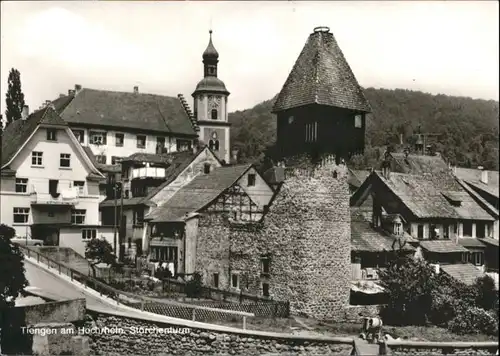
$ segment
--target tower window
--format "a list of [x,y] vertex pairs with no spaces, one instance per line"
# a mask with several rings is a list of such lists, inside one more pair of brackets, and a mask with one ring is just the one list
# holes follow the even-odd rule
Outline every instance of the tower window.
[[211,112],[211,119],[213,120],[217,120],[218,118],[218,113],[217,109],[212,109]]
[[312,122],[314,123],[309,123],[305,125],[305,142],[313,142],[317,141],[317,122]]
[[219,140],[215,140],[211,139],[209,142],[209,147],[210,149],[215,151],[219,151]]
[[362,128],[362,115],[355,115],[354,120],[354,124],[355,128]]

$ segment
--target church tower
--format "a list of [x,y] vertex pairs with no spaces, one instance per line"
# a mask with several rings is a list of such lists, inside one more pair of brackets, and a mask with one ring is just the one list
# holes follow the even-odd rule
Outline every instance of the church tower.
[[194,113],[200,129],[199,134],[199,140],[210,147],[216,154],[220,160],[229,163],[230,159],[230,124],[228,121],[228,114],[227,105],[229,93],[226,88],[224,83],[218,78],[218,59],[219,55],[212,42],[212,30],[209,30],[210,37],[208,45],[203,54],[204,78],[197,85],[195,90],[192,95],[194,100]]

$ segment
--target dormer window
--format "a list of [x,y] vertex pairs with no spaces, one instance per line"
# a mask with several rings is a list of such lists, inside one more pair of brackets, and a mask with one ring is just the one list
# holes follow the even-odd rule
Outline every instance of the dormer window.
[[463,197],[462,193],[458,192],[443,192],[442,194],[452,206],[459,207],[462,205]]
[[50,141],[57,141],[57,130],[53,129],[47,129],[47,140]]

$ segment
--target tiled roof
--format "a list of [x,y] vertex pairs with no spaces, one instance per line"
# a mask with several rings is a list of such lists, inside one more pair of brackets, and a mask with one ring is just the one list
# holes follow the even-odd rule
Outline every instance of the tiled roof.
[[449,253],[468,252],[468,250],[462,246],[450,240],[425,240],[419,242],[420,246],[424,249],[430,252],[437,253]]
[[282,183],[285,179],[285,168],[283,167],[279,167],[275,166],[270,168],[263,173],[263,176],[266,181],[270,184],[277,184]]
[[499,247],[499,240],[491,238],[481,238],[483,239],[479,239],[486,244],[494,246]]
[[162,222],[183,221],[186,214],[194,213],[204,207],[215,199],[222,193],[236,182],[252,165],[238,165],[232,166],[218,167],[208,174],[203,174],[196,177],[189,183],[183,187],[169,199],[168,203],[152,211],[146,218],[155,222]]
[[440,155],[433,156],[423,155],[409,155],[407,156],[403,153],[392,153],[391,155],[393,159],[391,166],[391,170],[394,172],[407,174],[420,175],[433,181],[439,189],[448,190],[460,190],[458,184],[455,179],[449,166]]
[[[358,251],[375,252],[380,251],[391,251],[400,247],[395,238],[391,236],[383,230],[374,228],[366,221],[361,221],[351,220],[351,251]],[[407,243],[404,245],[403,249],[408,251],[415,250],[412,246]]]
[[153,154],[154,153],[142,153],[138,152],[131,155],[127,157],[122,159],[122,162],[143,162],[161,164],[170,164],[173,160],[173,158],[176,153]]
[[[153,204],[143,197],[133,197],[135,198],[123,199],[123,205],[126,206],[141,205],[139,204],[150,206],[154,206],[154,204]],[[99,206],[100,208],[107,207],[114,207],[115,205],[115,200],[113,199],[102,201]],[[121,200],[117,198],[117,206],[119,207],[121,204]]]
[[485,275],[477,268],[471,264],[451,264],[447,265],[440,265],[440,269],[445,273],[457,280],[465,284],[470,285],[474,284],[476,280]]
[[[184,108],[179,98],[150,94],[127,92],[122,92],[88,89],[83,89],[62,109],[61,117],[70,124],[78,124],[111,127],[125,129],[136,129],[149,130],[164,133],[175,133],[195,136],[196,134],[191,121]],[[62,98],[57,99],[63,102]]]
[[372,112],[369,104],[348,63],[345,58],[332,33],[320,31],[316,31],[310,35],[274,104],[273,113],[311,104],[318,104],[365,112]]
[[460,245],[467,248],[467,247],[472,248],[484,248],[486,247],[484,243],[481,242],[481,240],[474,238],[460,238],[457,240]]
[[98,163],[94,154],[90,147],[86,146],[82,146],[83,149],[95,167],[97,167],[101,172],[106,173],[121,173],[122,169],[120,164],[109,165],[105,164]]
[[53,125],[67,125],[61,119],[53,107],[50,105],[34,112],[25,120],[17,120],[8,125],[3,131],[2,136],[2,140],[1,163],[2,167],[8,163],[41,123]]
[[376,173],[383,183],[393,191],[416,217],[421,218],[440,218],[463,219],[471,219],[492,221],[495,219],[479,206],[470,195],[464,192],[460,185],[456,188],[454,196],[460,196],[462,200],[460,206],[453,206],[442,193],[451,194],[449,191],[445,192],[441,191],[438,182],[434,179],[420,175],[416,175],[396,173],[391,173],[387,179],[383,174]]
[[369,175],[370,175],[371,171],[365,170],[353,170],[349,169],[348,183],[353,186],[357,188],[359,188]]
[[488,183],[486,184],[481,181],[482,170],[477,169],[461,168],[457,167],[455,173],[456,176],[476,188],[484,191],[492,195],[497,198],[499,198],[499,171],[487,171],[488,177]]

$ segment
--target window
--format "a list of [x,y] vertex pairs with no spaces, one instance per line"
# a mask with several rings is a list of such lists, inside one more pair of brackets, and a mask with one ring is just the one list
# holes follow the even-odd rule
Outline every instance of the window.
[[32,165],[35,166],[42,166],[43,162],[43,152],[37,152],[33,151],[32,154]]
[[58,189],[58,180],[49,180],[49,194],[56,198],[59,196]]
[[130,194],[129,190],[125,190],[124,193],[124,197],[125,199],[129,199]]
[[74,224],[85,224],[85,220],[86,210],[82,209],[75,209],[77,210],[72,210],[71,215],[71,223]]
[[124,143],[124,134],[122,133],[116,133],[115,136],[115,146],[118,147],[123,147]]
[[119,164],[120,164],[122,157],[114,156],[112,156],[111,159],[111,163],[112,165]]
[[28,208],[13,208],[13,222],[16,223],[27,223],[29,218],[29,213],[30,209]]
[[402,234],[402,224],[400,223],[395,223],[394,226],[394,234],[398,236]]
[[476,266],[482,266],[484,263],[484,257],[483,252],[471,252],[468,257],[468,262],[473,264]]
[[60,154],[60,167],[62,167],[66,168],[70,167],[70,154]]
[[82,240],[87,241],[94,239],[97,237],[97,230],[95,229],[82,229],[81,234],[82,232]]
[[219,288],[219,273],[214,273],[213,276],[213,284],[214,288]]
[[146,146],[146,136],[144,135],[138,135],[136,136],[137,142],[137,148],[145,148]]
[[256,175],[254,174],[248,174],[247,177],[247,185],[250,186],[255,186],[256,179]]
[[239,275],[234,273],[231,276],[231,287],[235,288],[239,288]]
[[429,228],[429,237],[432,241],[433,240],[439,239],[439,229],[437,225],[431,224]]
[[450,226],[446,224],[444,224],[443,227],[443,239],[448,239],[450,238],[449,235]]
[[79,194],[83,194],[84,192],[85,181],[74,181],[73,185],[74,185],[75,188],[79,188],[78,189]]
[[28,179],[20,178],[16,178],[15,189],[16,192],[21,193],[26,193],[27,191]]
[[209,174],[210,172],[210,164],[206,163],[204,165],[204,174]]
[[156,153],[159,154],[164,153],[165,149],[165,137],[157,137],[156,140],[157,140],[156,149]]
[[212,109],[211,112],[211,119],[213,120],[217,120],[218,118],[218,110],[216,109]]
[[107,132],[90,131],[89,136],[89,142],[90,144],[101,145],[106,145]]
[[142,226],[143,224],[144,216],[144,212],[143,208],[138,208],[134,210],[134,218],[133,222],[135,226]]
[[84,143],[84,131],[82,130],[73,130],[73,133],[78,141],[78,142],[83,143]]
[[305,125],[305,142],[313,142],[317,141],[317,122],[312,122],[314,123],[309,123]]
[[463,223],[463,236],[472,236],[472,222],[468,221],[467,221]]
[[211,139],[209,142],[209,148],[214,151],[219,151],[220,143],[219,145],[219,140],[215,140]]
[[262,274],[267,275],[269,275],[270,271],[270,258],[266,256],[261,258],[261,264]]
[[269,284],[267,283],[262,283],[262,295],[265,297],[269,297]]
[[417,228],[417,233],[418,239],[423,239],[424,237],[424,226],[420,224],[419,224]]
[[189,140],[176,139],[176,147],[178,152],[190,150],[191,148],[191,141]]
[[355,115],[354,120],[354,127],[357,128],[362,128],[363,125],[362,120],[362,115]]
[[53,129],[47,129],[47,140],[50,141],[57,141],[57,130]]
[[478,222],[477,224],[476,222],[476,238],[482,238],[486,237],[486,223],[482,222]]
[[106,155],[95,155],[97,163],[102,164],[106,164]]

